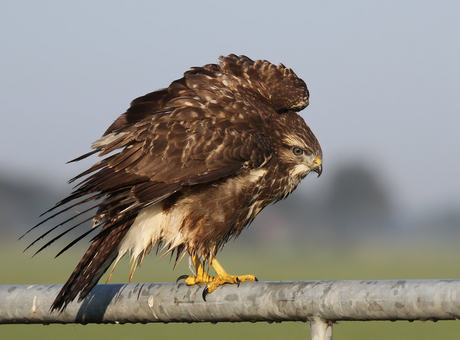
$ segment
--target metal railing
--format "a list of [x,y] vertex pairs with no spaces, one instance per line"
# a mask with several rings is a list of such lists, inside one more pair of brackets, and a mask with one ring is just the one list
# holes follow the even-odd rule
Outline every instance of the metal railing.
[[21,285],[0,286],[0,324],[98,323],[203,322],[268,322],[295,321],[310,322],[312,339],[317,340],[332,339],[332,324],[337,321],[378,320],[460,320],[460,280],[389,280],[387,281],[312,281],[290,282],[260,282],[221,286],[204,301],[202,297],[203,285],[187,286],[183,284],[101,284],[96,286],[87,298],[80,302],[72,302],[63,313],[49,313],[49,307],[63,285]]

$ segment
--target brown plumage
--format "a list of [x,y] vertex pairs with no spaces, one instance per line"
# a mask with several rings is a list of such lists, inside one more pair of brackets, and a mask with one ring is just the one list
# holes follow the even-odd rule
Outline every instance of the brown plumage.
[[[309,95],[306,85],[294,72],[281,64],[277,66],[263,60],[254,61],[244,56],[229,55],[221,58],[219,63],[192,68],[167,88],[147,94],[134,100],[129,109],[116,120],[93,146],[93,151],[74,160],[79,160],[96,153],[106,157],[70,181],[82,179],[73,192],[52,209],[68,204],[66,208],[48,218],[40,224],[75,206],[102,198],[94,207],[98,210],[90,216],[100,231],[52,305],[50,310],[62,310],[78,296],[80,301],[87,295],[113,262],[117,262],[127,251],[131,254],[133,265],[130,278],[147,253],[155,246],[167,253],[175,254],[177,262],[187,253],[210,264],[218,251],[230,238],[238,236],[264,207],[289,195],[311,170],[321,174],[321,148],[313,133],[297,113],[308,105]],[[42,247],[39,251],[67,232],[66,231]],[[47,235],[50,230],[34,242]],[[74,244],[80,237],[63,250]]]

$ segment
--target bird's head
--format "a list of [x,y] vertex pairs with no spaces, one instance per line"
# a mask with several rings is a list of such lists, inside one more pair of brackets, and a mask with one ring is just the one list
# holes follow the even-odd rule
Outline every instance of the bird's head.
[[281,152],[281,158],[284,164],[286,164],[288,172],[290,178],[300,181],[302,179],[311,172],[315,172],[320,176],[322,172],[323,167],[322,162],[322,157],[321,150],[313,150],[309,147],[300,143],[290,145],[286,145]]
[[291,113],[285,113],[280,116],[286,116],[286,119],[280,119],[280,122],[286,123],[282,129],[279,129],[279,140],[281,143],[278,148],[278,156],[280,161],[286,168],[287,175],[294,182],[298,182],[311,172],[316,172],[320,176],[323,168],[322,161],[322,151],[318,141],[313,133],[300,116],[293,112]]
[[[322,161],[322,153],[319,144],[308,145],[305,141],[297,138],[289,138],[284,140],[281,146],[277,149],[277,153],[279,161],[279,168],[285,175],[284,180],[280,188],[283,194],[278,197],[285,198],[294,190],[303,178],[307,176],[311,172],[316,172],[320,176],[323,168]],[[313,138],[315,139],[312,133]]]

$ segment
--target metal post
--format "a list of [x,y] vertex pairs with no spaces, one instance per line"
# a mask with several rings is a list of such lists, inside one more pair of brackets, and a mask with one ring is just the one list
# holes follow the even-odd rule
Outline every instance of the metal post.
[[333,338],[333,328],[332,330],[333,325],[332,322],[330,322],[323,320],[319,318],[314,318],[310,321],[311,333],[311,340],[332,340]]

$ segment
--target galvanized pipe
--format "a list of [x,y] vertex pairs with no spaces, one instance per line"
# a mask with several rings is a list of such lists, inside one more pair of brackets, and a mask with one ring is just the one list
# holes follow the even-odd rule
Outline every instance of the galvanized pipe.
[[332,322],[350,320],[452,320],[460,319],[460,280],[401,280],[399,281],[324,281],[302,282],[260,282],[221,286],[214,292],[208,295],[205,302],[202,297],[203,285],[189,286],[182,284],[119,284],[97,285],[88,297],[81,302],[72,302],[63,313],[49,313],[49,307],[63,285],[42,285],[0,286],[0,324],[51,323],[121,323],[178,322],[225,322],[264,321],[268,322],[295,321],[312,322],[312,329],[325,334],[317,339],[332,339]]
[[323,320],[319,318],[314,318],[310,321],[311,333],[311,340],[332,340],[333,338],[333,334],[332,330],[333,324],[332,322]]

